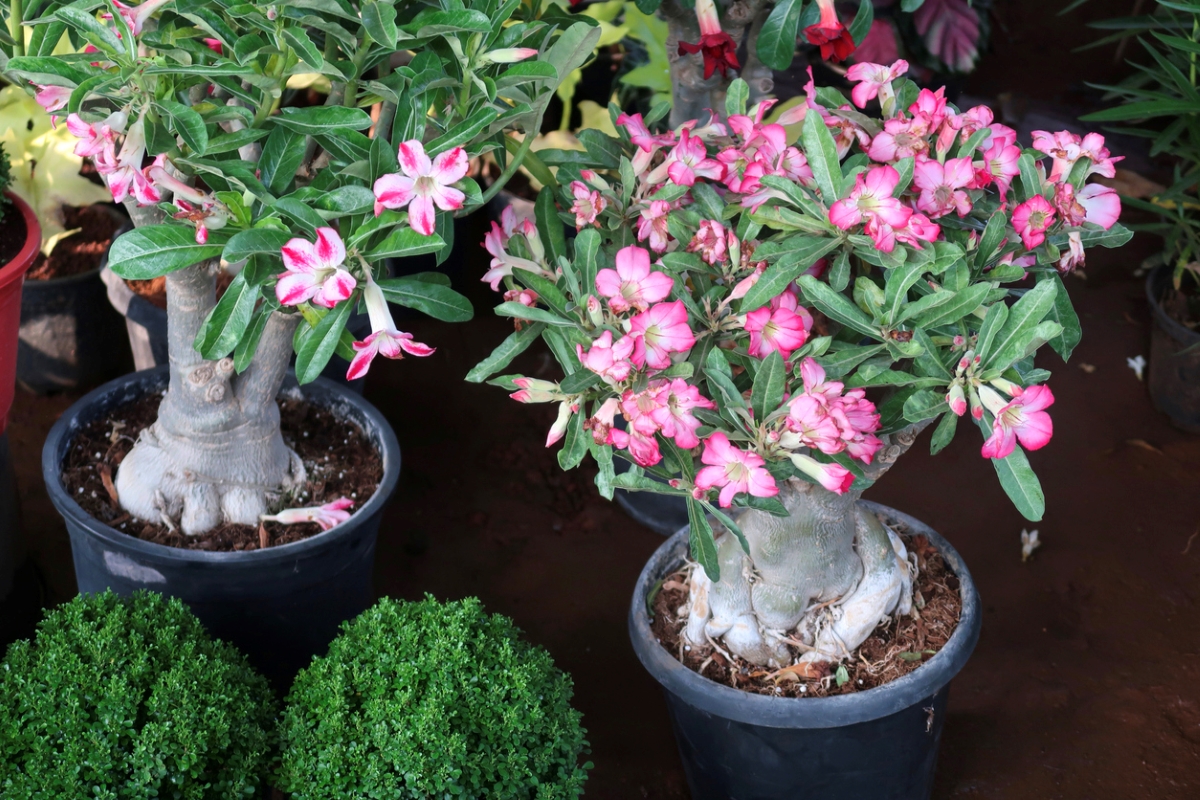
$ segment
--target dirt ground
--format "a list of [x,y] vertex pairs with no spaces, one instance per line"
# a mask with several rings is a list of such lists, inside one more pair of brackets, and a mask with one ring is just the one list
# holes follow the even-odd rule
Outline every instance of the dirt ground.
[[[1123,251],[1090,253],[1086,280],[1068,280],[1085,334],[1069,366],[1048,352],[1039,364],[1053,370],[1055,439],[1030,457],[1044,484],[1048,510],[1044,521],[1031,526],[1013,509],[979,452],[980,438],[964,424],[953,444],[935,459],[920,444],[867,496],[923,519],[953,542],[971,569],[985,604],[984,630],[973,658],[953,684],[934,797],[1188,800],[1200,795],[1200,438],[1175,431],[1155,409],[1125,359],[1148,354],[1150,317],[1136,267],[1157,242],[1137,239]],[[634,579],[661,539],[597,496],[587,469],[564,475],[542,443],[552,412],[511,402],[499,388],[465,384],[461,376],[505,336],[511,324],[490,314],[495,298],[475,279],[485,268],[472,244],[461,283],[476,305],[478,319],[459,326],[407,319],[400,325],[439,350],[432,358],[375,363],[366,395],[385,412],[398,433],[404,459],[400,487],[379,535],[376,592],[405,598],[479,596],[491,610],[509,615],[573,677],[593,752],[588,797],[685,799],[688,794],[660,691],[638,663],[628,642],[625,621]],[[1107,80],[1118,68],[1111,51],[1072,54],[1069,49],[1091,39],[1080,20],[1131,13],[1132,4],[1100,0],[1062,19],[1033,0],[998,3],[993,51],[966,89],[981,97],[1024,87],[1017,101],[1073,107],[1089,102],[1079,76]],[[0,639],[28,631],[29,607],[63,601],[75,592],[68,539],[40,481],[41,444],[50,426],[76,396],[37,398],[19,392],[9,428],[23,506],[26,562],[0,618]],[[548,353],[531,350],[514,366],[525,374],[555,377]],[[1038,527],[1044,546],[1022,564],[1019,534],[1026,527]]]

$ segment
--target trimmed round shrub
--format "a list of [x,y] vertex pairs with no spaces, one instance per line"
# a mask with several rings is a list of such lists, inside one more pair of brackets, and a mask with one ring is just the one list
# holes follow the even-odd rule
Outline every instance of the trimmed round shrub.
[[276,785],[297,800],[384,798],[391,800],[462,798],[496,800],[545,800],[579,797],[590,765],[579,767],[579,756],[588,750],[578,712],[571,707],[572,683],[543,649],[525,643],[510,619],[486,613],[476,598],[442,604],[429,597],[419,603],[385,599],[343,627],[325,655],[299,674],[285,703],[281,732],[282,762]]
[[272,752],[275,708],[270,687],[233,646],[212,639],[192,613],[179,600],[144,591],[125,599],[110,593],[78,597],[47,614],[33,640],[12,643],[0,667],[0,795],[7,800],[170,798],[174,800],[224,800],[253,797],[266,777]]

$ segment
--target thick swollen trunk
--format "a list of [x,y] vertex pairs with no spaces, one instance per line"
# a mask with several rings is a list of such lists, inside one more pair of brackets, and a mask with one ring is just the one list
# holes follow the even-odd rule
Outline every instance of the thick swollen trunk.
[[[850,655],[888,615],[911,611],[913,573],[903,544],[896,535],[860,504],[857,491],[838,496],[817,486],[793,479],[783,486],[779,496],[790,516],[780,517],[748,509],[737,521],[750,549],[747,553],[733,533],[722,531],[717,538],[720,580],[713,583],[699,567],[692,572],[685,638],[696,645],[722,643],[725,648],[755,664],[782,667],[790,663],[789,643],[803,651],[800,661],[837,661]],[[868,474],[873,478],[879,477],[916,438],[918,427],[890,437]]]
[[[115,483],[121,506],[135,517],[179,527],[186,535],[199,535],[225,522],[256,524],[274,500],[305,481],[305,470],[298,456],[283,442],[276,398],[289,363],[296,316],[274,313],[267,322],[253,363],[241,376],[235,374],[231,358],[207,362],[193,349],[193,339],[215,302],[217,261],[209,261],[167,275],[169,382],[156,422],[144,431],[118,470]],[[133,217],[139,225],[151,222],[141,210]]]

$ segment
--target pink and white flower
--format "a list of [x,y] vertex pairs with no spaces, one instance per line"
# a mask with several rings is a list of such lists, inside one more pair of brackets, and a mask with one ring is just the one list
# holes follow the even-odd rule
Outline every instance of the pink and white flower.
[[1019,165],[1020,149],[1014,144],[997,141],[983,153],[983,160],[976,163],[976,176],[970,188],[983,188],[994,181],[1001,195],[1006,196],[1013,179],[1020,171]]
[[[846,75],[847,80],[857,83],[851,94],[854,105],[861,109],[865,108],[868,102],[882,93],[881,103],[892,97],[891,82],[907,72],[909,66],[907,61],[901,59],[892,63],[890,67],[871,63],[857,63],[850,67]],[[883,113],[888,114],[887,108]]]
[[644,311],[652,304],[665,299],[674,287],[674,282],[668,275],[651,269],[649,253],[642,248],[630,245],[618,251],[615,260],[616,269],[603,269],[596,275],[595,284],[597,292],[608,300],[609,307],[618,314],[634,309]]
[[669,153],[665,161],[651,173],[647,180],[651,185],[662,181],[661,173],[665,171],[666,176],[677,185],[690,187],[694,185],[698,178],[704,178],[718,180],[722,177],[724,169],[720,162],[708,157],[706,148],[702,139],[693,135],[686,128],[682,131],[680,140]]
[[574,181],[569,185],[574,198],[574,202],[570,210],[575,216],[577,229],[596,224],[597,217],[603,212],[607,205],[607,201],[599,191],[593,190],[585,184],[579,181]]
[[465,198],[464,193],[451,185],[465,177],[468,167],[468,158],[464,148],[456,147],[442,153],[431,161],[424,151],[424,145],[415,139],[402,143],[397,150],[401,174],[382,175],[374,184],[376,217],[386,208],[395,209],[407,208],[411,228],[424,236],[433,235],[435,228],[435,206],[444,211],[452,211],[462,208]]
[[718,431],[714,433],[705,440],[701,460],[706,466],[697,473],[695,484],[700,495],[714,488],[720,487],[719,505],[724,508],[731,507],[736,495],[746,493],[759,497],[775,497],[778,493],[778,488],[774,479],[766,469],[764,459],[756,453],[741,450],[733,446],[726,435]]
[[347,380],[353,380],[365,376],[374,358],[378,355],[397,360],[402,359],[404,353],[419,357],[425,357],[433,354],[436,349],[415,341],[412,334],[397,330],[382,290],[368,275],[366,284],[363,290],[363,298],[371,322],[372,332],[363,341],[352,344],[356,353],[347,372]]
[[[114,6],[129,27],[134,37],[139,36],[143,30],[146,22],[154,12],[172,0],[146,0],[138,5],[131,7],[117,0],[112,0]],[[104,16],[111,18],[109,14]]]
[[728,242],[724,226],[719,221],[711,220],[702,220],[696,233],[686,247],[686,252],[699,253],[702,260],[711,265],[715,265],[725,261],[727,257]]
[[56,126],[58,117],[54,113],[66,107],[72,93],[72,89],[66,87],[51,85],[43,85],[32,83],[38,90],[35,94],[35,100],[44,110],[52,115],[52,125]]
[[151,182],[143,168],[146,152],[143,120],[139,118],[129,129],[112,169],[102,169],[98,163],[97,168],[105,177],[115,202],[122,203],[128,196],[133,196],[139,205],[154,205],[162,199],[161,193]]
[[274,515],[260,515],[260,521],[274,521],[282,524],[315,523],[319,525],[322,531],[327,531],[351,518],[351,513],[347,510],[353,507],[354,501],[344,497],[316,507],[293,508],[285,509]]
[[647,208],[641,210],[637,224],[637,237],[639,242],[649,240],[649,245],[652,250],[658,253],[666,252],[670,242],[670,236],[668,230],[668,214],[670,207],[669,202],[658,200],[652,200]]
[[576,345],[577,356],[582,366],[598,375],[608,384],[614,387],[628,379],[633,369],[632,363],[629,359],[634,347],[633,338],[626,336],[614,342],[611,330],[605,330],[594,342],[591,348],[585,352],[582,345]]
[[828,454],[839,453],[846,448],[839,427],[820,398],[807,393],[801,393],[792,398],[788,404],[789,409],[786,421],[788,430],[796,435],[795,441],[788,439],[787,444],[792,447],[803,446],[817,449]]
[[913,212],[910,208],[891,195],[899,183],[899,174],[892,166],[879,166],[858,175],[854,188],[847,197],[832,204],[829,211],[830,221],[840,229],[846,230],[866,220],[869,224],[866,230],[880,250],[890,253],[894,248],[894,229],[905,226]]
[[[527,219],[517,222],[513,216],[507,219],[502,215],[503,226],[492,221],[490,231],[485,234],[483,246],[493,257],[490,263],[490,268],[480,280],[489,283],[493,291],[499,291],[501,281],[506,277],[511,276],[515,267],[543,275],[547,273],[537,262],[511,255],[506,250],[507,243],[514,232],[519,232],[525,239],[535,258],[541,258],[544,254],[534,223]],[[511,206],[506,209],[506,213],[510,210]]]
[[669,303],[660,303],[630,319],[630,334],[635,337],[635,345],[631,358],[637,368],[647,366],[653,369],[667,369],[671,364],[670,353],[686,353],[695,343],[695,337],[688,324],[688,314],[682,300]]
[[972,209],[972,202],[965,189],[974,181],[975,173],[971,160],[966,158],[947,159],[944,163],[922,157],[914,163],[913,183],[921,191],[916,206],[931,217],[936,218],[956,211],[959,217],[965,216]]
[[1035,194],[1032,198],[1017,206],[1013,213],[1012,222],[1015,229],[1020,235],[1023,243],[1027,250],[1033,250],[1043,243],[1046,231],[1055,220],[1055,210],[1044,197]]
[[1049,388],[1043,385],[1034,385],[1025,389],[1015,386],[1011,387],[1014,394],[1008,404],[993,390],[988,387],[981,388],[980,395],[984,405],[995,414],[992,433],[982,447],[981,454],[984,458],[1003,459],[1013,452],[1017,441],[1028,450],[1036,450],[1046,445],[1052,437],[1053,429],[1051,418],[1045,411],[1055,400]]
[[165,167],[165,154],[160,154],[152,165],[145,170],[146,176],[159,190],[172,192],[174,203],[179,210],[172,218],[189,222],[196,226],[196,243],[203,244],[207,242],[209,231],[222,229],[229,220],[229,210],[212,195],[203,192],[174,177]]
[[315,244],[299,237],[289,240],[281,249],[282,259],[287,270],[279,274],[275,290],[277,298],[282,305],[295,306],[310,299],[316,305],[331,309],[349,298],[357,284],[356,280],[343,266],[346,256],[345,246],[337,231],[329,227],[321,227],[316,230],[317,240]]
[[765,358],[773,352],[778,352],[785,361],[790,357],[791,353],[804,345],[814,320],[807,310],[798,305],[796,296],[790,291],[786,291],[772,299],[769,305],[749,312],[746,316],[743,328],[750,333],[749,355],[758,358]]
[[699,445],[700,442],[695,432],[702,424],[692,413],[695,408],[716,409],[715,403],[701,395],[698,388],[689,384],[683,379],[675,378],[660,389],[658,407],[650,411],[650,415],[664,436],[673,439],[679,448],[689,450]]
[[829,464],[820,462],[805,454],[799,453],[792,453],[789,457],[796,468],[816,481],[825,489],[840,495],[850,490],[854,481],[854,475],[848,470],[837,463]]
[[79,140],[74,149],[74,153],[81,157],[92,157],[98,170],[103,174],[112,170],[116,166],[115,145],[116,137],[124,132],[128,117],[124,111],[117,111],[102,121],[94,124],[83,121],[78,114],[69,114],[67,120],[68,131]]
[[1120,196],[1113,188],[1095,183],[1091,183],[1084,186],[1076,195],[1077,202],[1085,211],[1085,220],[1101,226],[1106,230],[1110,229],[1117,221],[1121,212]]
[[928,119],[920,116],[912,119],[895,118],[887,120],[884,124],[884,129],[871,140],[868,152],[870,158],[875,162],[893,163],[904,158],[925,154],[929,150],[928,136],[931,130]]

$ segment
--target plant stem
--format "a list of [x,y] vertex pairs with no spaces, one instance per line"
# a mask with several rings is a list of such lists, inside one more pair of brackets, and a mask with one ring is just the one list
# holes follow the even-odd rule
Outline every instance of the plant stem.
[[[535,135],[526,130],[524,139],[518,149],[514,152],[506,168],[499,178],[482,195],[480,205],[486,205],[503,187],[511,178],[531,148]],[[538,120],[533,130],[540,130],[542,119],[540,114]],[[510,140],[506,137],[506,149]]]
[[9,28],[10,34],[14,42],[14,56],[21,56],[25,55],[24,41],[22,0],[10,0],[10,9]]

